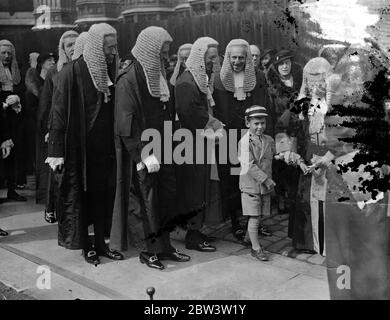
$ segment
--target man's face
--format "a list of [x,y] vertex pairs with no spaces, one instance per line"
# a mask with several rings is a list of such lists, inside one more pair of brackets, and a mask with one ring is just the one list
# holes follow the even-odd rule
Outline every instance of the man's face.
[[260,117],[262,118],[253,118],[247,119],[246,124],[249,129],[249,131],[253,134],[260,136],[265,132],[266,128],[266,118],[264,117]]
[[255,45],[251,45],[250,49],[252,54],[253,61],[256,69],[257,68],[258,68],[260,63],[260,59],[261,53],[259,48]]
[[164,66],[169,63],[169,56],[170,44],[169,42],[165,42],[162,47],[160,52],[160,56],[161,64]]
[[104,41],[103,50],[106,58],[106,62],[109,64],[111,64],[114,62],[118,51],[117,50],[117,39],[116,35],[108,35],[110,36],[105,36]]
[[70,60],[71,60],[74,53],[75,42],[76,42],[77,37],[68,37],[64,39],[64,45],[63,43],[65,53],[69,61]]
[[206,73],[210,74],[212,73],[214,68],[214,64],[216,63],[218,56],[218,49],[215,47],[210,47],[207,51],[205,55],[205,61]]
[[186,62],[189,56],[191,51],[190,49],[185,49],[187,50],[181,50],[180,52],[180,56],[183,62],[182,63],[183,67],[185,66],[185,62]]
[[291,60],[289,59],[287,59],[285,60],[279,64],[278,65],[278,71],[280,74],[280,75],[285,77],[290,75],[291,71]]
[[51,57],[45,61],[42,65],[42,70],[46,70],[47,72],[53,65],[54,67],[55,61],[54,57]]
[[244,71],[246,65],[246,61],[247,55],[245,48],[242,46],[233,46],[231,49],[230,61],[232,68],[235,73],[238,73]]
[[4,45],[0,47],[0,59],[3,64],[3,65],[8,67],[11,65],[12,59],[12,50],[11,46],[4,46]]
[[268,55],[265,55],[261,61],[262,66],[265,67],[270,63],[271,59],[271,55],[270,54],[266,54]]

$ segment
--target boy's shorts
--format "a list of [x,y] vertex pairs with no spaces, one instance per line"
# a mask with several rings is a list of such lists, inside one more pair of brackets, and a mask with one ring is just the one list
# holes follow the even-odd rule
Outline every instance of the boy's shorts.
[[271,195],[269,194],[265,195],[245,193],[242,193],[242,207],[244,216],[251,216],[255,217],[264,216],[269,216],[271,213]]

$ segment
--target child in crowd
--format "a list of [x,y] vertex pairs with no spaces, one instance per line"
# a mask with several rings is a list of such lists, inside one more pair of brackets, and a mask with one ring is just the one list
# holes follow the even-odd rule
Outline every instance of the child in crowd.
[[242,203],[243,215],[249,217],[246,239],[249,237],[252,246],[251,255],[261,261],[267,261],[269,260],[260,243],[258,237],[258,230],[261,216],[270,215],[271,205],[271,193],[274,191],[275,183],[272,179],[272,161],[275,155],[275,143],[272,137],[265,135],[267,112],[266,108],[259,106],[252,106],[246,110],[245,115],[246,121],[246,125],[249,129],[248,131],[239,142],[239,160],[241,165],[240,182],[240,188],[242,195]]

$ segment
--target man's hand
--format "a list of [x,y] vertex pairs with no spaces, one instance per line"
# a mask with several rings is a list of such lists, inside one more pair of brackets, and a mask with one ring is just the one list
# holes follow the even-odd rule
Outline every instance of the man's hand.
[[11,106],[15,104],[19,104],[20,103],[20,99],[19,96],[15,95],[9,95],[6,99],[5,103],[9,106]]
[[5,102],[7,106],[7,107],[11,107],[16,113],[20,113],[22,109],[22,107],[20,103],[20,99],[19,96],[15,95],[12,95],[8,96]]
[[212,140],[218,140],[223,138],[224,131],[224,126],[222,123],[222,127],[214,131],[213,129],[209,128],[206,129],[200,134],[207,139]]
[[64,158],[47,158],[45,162],[45,163],[49,164],[50,168],[55,172],[57,171],[61,171],[63,169],[64,165]]
[[9,156],[11,152],[11,148],[9,147],[1,147],[2,158],[5,159],[8,157],[9,157]]
[[159,171],[160,169],[160,164],[158,160],[154,155],[150,155],[150,156],[146,158],[143,162],[145,165],[149,173],[155,173]]
[[45,143],[48,143],[49,137],[49,133],[47,133],[44,138]]
[[3,159],[5,159],[10,156],[11,150],[14,146],[13,141],[10,139],[3,142],[0,147],[1,149],[1,155]]
[[299,163],[299,166],[302,171],[304,175],[308,174],[310,171],[307,165],[303,162],[303,161]]
[[264,183],[268,190],[270,190],[276,186],[276,184],[271,178],[267,178],[265,182]]

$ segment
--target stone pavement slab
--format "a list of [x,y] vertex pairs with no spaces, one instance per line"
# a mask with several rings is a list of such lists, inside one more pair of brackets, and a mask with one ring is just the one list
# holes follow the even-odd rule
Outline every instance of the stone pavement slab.
[[[262,263],[250,256],[250,250],[237,243],[220,239],[215,243],[218,249],[215,253],[203,253],[185,250],[183,232],[179,231],[174,236],[173,244],[180,250],[189,254],[193,259],[188,263],[166,263],[166,269],[162,272],[148,268],[139,262],[137,251],[133,250],[126,253],[124,261],[114,262],[102,257],[102,264],[97,267],[86,264],[80,251],[65,250],[57,245],[57,226],[46,224],[43,219],[43,208],[33,203],[31,197],[28,203],[16,204],[8,203],[0,208],[0,226],[9,231],[11,236],[0,239],[0,281],[37,299],[66,299],[147,299],[146,288],[152,286],[156,288],[155,299],[221,299],[329,299],[326,270],[323,266],[311,264],[276,254],[271,254],[271,262]],[[36,284],[39,276],[37,268],[43,265],[48,266],[52,273],[50,290],[39,289]],[[222,224],[219,229],[213,229],[219,231],[225,228]]]

